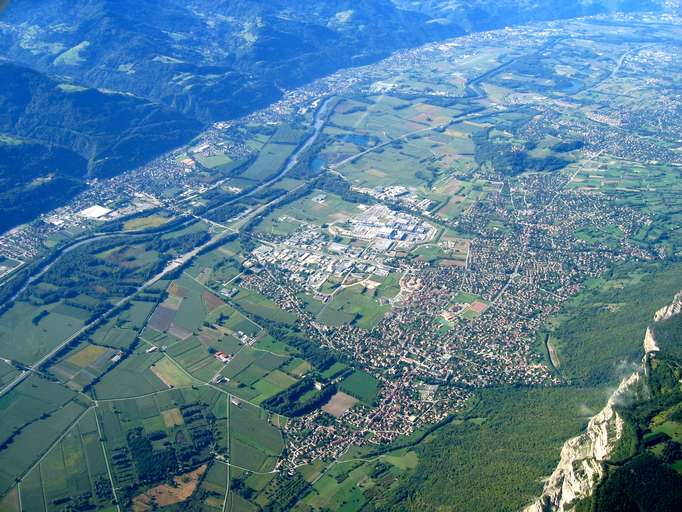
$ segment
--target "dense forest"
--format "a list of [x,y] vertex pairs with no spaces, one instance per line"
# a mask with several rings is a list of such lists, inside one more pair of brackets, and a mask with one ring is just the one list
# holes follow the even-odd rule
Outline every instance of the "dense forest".
[[73,152],[63,148],[6,136],[0,136],[0,233],[17,225],[31,220],[38,214],[48,212],[79,193],[86,187],[83,180],[87,173],[87,163],[85,159]]

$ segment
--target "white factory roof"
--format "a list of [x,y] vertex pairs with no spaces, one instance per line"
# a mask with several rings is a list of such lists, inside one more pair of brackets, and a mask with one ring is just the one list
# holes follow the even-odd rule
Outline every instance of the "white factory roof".
[[107,208],[98,205],[94,205],[81,211],[79,215],[86,218],[94,219],[98,219],[110,213],[113,211]]

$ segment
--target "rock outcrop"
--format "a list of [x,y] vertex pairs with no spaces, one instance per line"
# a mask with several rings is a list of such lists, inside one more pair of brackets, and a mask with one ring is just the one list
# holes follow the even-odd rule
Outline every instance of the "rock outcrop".
[[[542,495],[532,504],[524,509],[524,512],[567,512],[572,511],[577,502],[592,495],[595,488],[605,474],[605,462],[609,459],[622,436],[624,422],[614,407],[619,403],[634,399],[642,393],[646,367],[643,363],[634,373],[624,380],[610,398],[604,409],[591,419],[584,433],[567,441],[562,448],[560,462],[547,480]],[[682,312],[682,291],[676,295],[671,304],[657,311],[654,316],[654,323],[666,320]],[[660,350],[656,341],[653,329],[649,327],[646,333],[644,342],[645,360]]]

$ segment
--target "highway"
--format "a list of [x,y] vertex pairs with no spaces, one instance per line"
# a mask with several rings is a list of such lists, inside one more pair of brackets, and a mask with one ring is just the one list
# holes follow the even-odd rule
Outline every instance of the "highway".
[[[212,236],[210,240],[186,253],[170,262],[163,270],[138,287],[133,293],[113,304],[107,313],[87,324],[64,340],[49,352],[20,373],[17,377],[0,390],[0,397],[12,390],[27,378],[30,374],[39,370],[47,362],[71,342],[108,317],[111,312],[133,300],[138,294],[156,283],[171,273],[187,264],[204,250],[226,238],[240,231],[227,229]],[[306,140],[290,157],[280,172],[246,194],[222,204],[220,206],[238,201],[270,186],[286,176],[298,164],[303,153],[309,149],[317,140],[325,124],[327,111],[331,98],[327,98],[316,112],[314,122],[314,131]],[[13,300],[31,284],[35,282],[57,263],[62,256],[89,242],[100,239],[114,237],[122,237],[122,233],[104,235],[100,234],[80,241],[62,250],[57,258],[30,278],[20,291],[15,294]],[[240,226],[244,225],[248,220],[256,216],[269,207],[281,202],[285,196],[281,196],[259,207],[251,212],[240,221]],[[141,233],[135,236],[148,236]]]

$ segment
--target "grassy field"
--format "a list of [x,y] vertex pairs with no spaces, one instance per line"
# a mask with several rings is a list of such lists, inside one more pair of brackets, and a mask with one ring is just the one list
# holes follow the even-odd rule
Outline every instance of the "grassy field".
[[426,190],[433,175],[428,169],[437,169],[435,156],[431,153],[428,142],[418,139],[387,146],[375,151],[368,153],[361,158],[352,161],[340,168],[339,171],[356,185],[366,187],[390,186],[399,185],[416,188],[418,190]]
[[258,340],[258,341],[254,347],[257,349],[264,350],[275,353],[281,355],[291,355],[296,353],[297,351],[293,348],[286,344],[276,340],[271,336],[268,335]]
[[[378,279],[381,284],[374,292],[374,297],[378,298],[393,299],[400,291],[400,279],[402,278],[403,274],[399,272],[392,272],[382,279]],[[372,276],[371,280],[375,280],[375,276]]]
[[[73,312],[67,308],[58,308],[64,304],[60,302],[46,306],[38,307],[25,302],[17,302],[8,311],[0,316],[0,353],[3,357],[19,361],[25,364],[31,364],[47,353],[81,328],[84,324],[83,318],[74,317],[77,310]],[[21,339],[23,343],[16,343],[16,339]]]
[[202,324],[205,317],[208,312],[206,305],[202,299],[202,295],[206,290],[199,284],[187,276],[184,275],[174,283],[178,288],[178,293],[182,298],[181,304],[173,320],[173,324],[191,333],[197,330]]
[[[226,385],[227,390],[234,395],[258,404],[284,390],[296,383],[299,377],[296,373],[290,370],[287,364],[292,358],[288,355],[281,355],[261,350],[245,348],[227,364],[221,374],[231,380]],[[306,361],[298,360],[297,367],[304,365],[310,366]]]
[[255,161],[241,176],[244,178],[263,181],[277,173],[285,164],[290,155],[292,154],[295,148],[294,144],[269,143],[260,151]]
[[13,489],[9,491],[6,495],[0,498],[0,510],[8,512],[21,512],[22,508],[19,499],[19,494],[18,487],[14,487]]
[[0,472],[0,494],[15,484],[15,479],[28,470],[34,463],[90,405],[89,401],[62,387],[41,377],[32,376],[0,399],[0,415],[3,419],[0,425],[0,443],[3,447],[0,452],[3,462]]
[[202,510],[221,512],[223,509],[223,504],[228,481],[228,466],[220,463],[214,463],[209,468],[201,482],[198,492],[196,494],[197,497],[201,496],[201,502]]
[[187,373],[168,357],[165,357],[153,365],[153,373],[164,383],[171,387],[184,387],[189,386],[195,383],[195,380],[190,377]]
[[81,390],[104,372],[112,363],[112,359],[116,353],[112,349],[88,344],[84,344],[77,347],[49,368],[50,372],[63,382],[66,382],[71,387],[77,390]]
[[155,303],[143,301],[132,301],[128,307],[124,309],[121,313],[96,329],[90,336],[91,341],[96,344],[117,349],[125,350],[131,346],[144,326],[148,318],[155,306]]
[[214,284],[228,282],[240,273],[240,262],[234,257],[229,255],[233,253],[224,247],[220,247],[197,257],[186,271],[190,276],[198,280],[202,283],[210,287]]
[[329,325],[340,325],[346,323],[353,323],[360,327],[367,329],[371,329],[376,326],[390,309],[389,305],[381,305],[378,301],[374,299],[374,292],[367,290],[360,286],[352,286],[343,289],[335,294],[331,302],[327,303],[318,315],[319,320]]
[[19,373],[13,366],[9,364],[4,361],[0,361],[0,385],[4,385],[12,381]]
[[239,400],[235,400],[230,402],[230,454],[232,463],[236,465],[250,470],[263,472],[271,470],[277,457],[281,452],[283,445],[281,431],[271,424],[268,413],[261,409]]
[[[58,503],[62,506],[76,506],[87,503],[100,509],[104,509],[112,505],[113,497],[105,459],[99,439],[94,411],[90,410],[81,419],[62,439],[59,443],[55,444],[40,464],[35,467],[27,477],[27,481],[34,484],[27,487],[22,485],[22,501],[26,500],[30,503],[40,502],[40,497],[33,495],[39,490],[48,506],[48,510],[55,510],[53,503]],[[37,481],[41,483],[41,489],[36,488]]]
[[206,156],[199,155],[195,157],[202,165],[210,169],[213,169],[217,167],[225,166],[231,163],[232,159],[228,156],[223,154],[216,154],[218,155]]
[[373,376],[361,371],[356,371],[343,380],[340,385],[340,389],[348,394],[357,398],[370,405],[373,403],[377,396],[379,387],[379,383]]
[[262,295],[256,292],[242,288],[231,300],[248,313],[280,323],[293,324],[296,319],[296,315],[292,313],[283,310],[274,302]]
[[355,215],[360,212],[356,204],[345,201],[337,195],[325,192],[326,199],[321,202],[311,200],[324,192],[317,190],[316,190],[309,195],[277,209],[260,223],[256,231],[264,233],[287,234],[299,229],[304,222],[316,225],[329,224],[336,221],[346,219]]
[[146,353],[147,346],[141,345],[117,366],[115,372],[110,372],[103,376],[100,381],[96,383],[93,389],[94,395],[99,399],[111,399],[137,396],[162,390],[167,387],[148,368],[164,356],[158,352]]
[[201,343],[197,337],[190,337],[189,339],[176,343],[168,349],[168,353],[178,365],[191,375],[200,380],[206,381],[211,379],[221,368],[221,364],[209,353],[208,348]]
[[154,214],[146,216],[138,217],[125,222],[123,227],[125,231],[130,231],[143,230],[160,227],[169,222],[172,218],[166,215],[158,214]]

